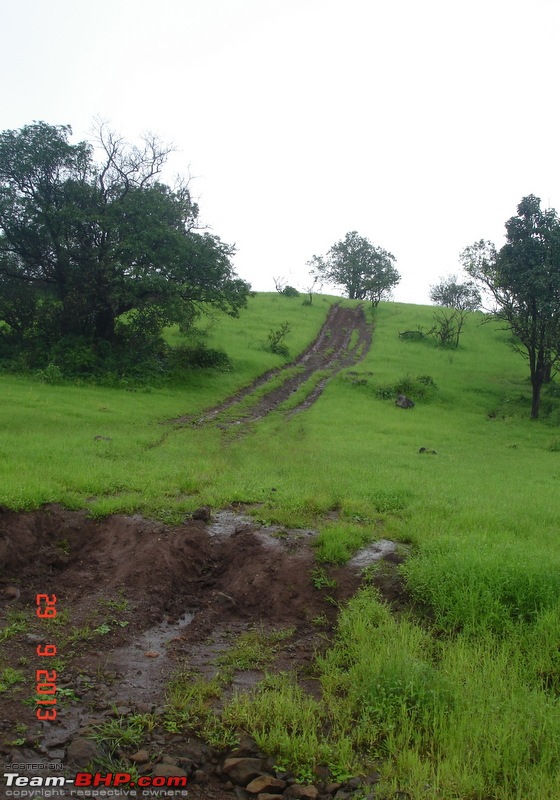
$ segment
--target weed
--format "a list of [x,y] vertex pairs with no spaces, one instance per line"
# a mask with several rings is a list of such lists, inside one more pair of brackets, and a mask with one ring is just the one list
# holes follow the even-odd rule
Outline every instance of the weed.
[[294,635],[294,627],[266,632],[262,627],[258,627],[241,634],[231,648],[217,659],[217,665],[223,669],[225,676],[231,677],[233,672],[254,669],[260,669],[273,660],[278,644]]
[[323,568],[317,567],[312,571],[311,575],[311,579],[313,584],[315,588],[319,589],[326,588],[334,589],[337,585],[337,581],[334,579],[329,577],[326,572]]
[[64,642],[68,645],[71,645],[89,641],[96,636],[96,632],[90,627],[89,623],[82,626],[73,628],[67,636]]
[[24,632],[28,626],[27,615],[23,612],[18,612],[10,610],[6,617],[8,624],[0,630],[0,643],[4,642],[20,633]]
[[55,630],[69,625],[70,621],[70,615],[68,609],[64,609],[61,611],[57,611],[57,615],[46,620],[45,621],[50,631],[51,630]]
[[74,702],[79,702],[79,697],[75,693],[73,689],[69,688],[57,688],[56,695],[58,701],[59,697],[63,705],[66,700],[67,703]]
[[134,714],[126,717],[120,716],[108,720],[100,725],[94,726],[93,738],[107,749],[112,754],[120,750],[124,750],[138,747],[146,736],[146,732],[153,730],[153,716],[146,714]]
[[60,540],[57,542],[57,546],[64,554],[69,555],[70,553],[70,544],[67,538],[63,538],[65,539]]
[[20,671],[10,667],[6,667],[0,671],[0,693],[6,693],[15,685],[24,681],[25,679],[24,674]]
[[130,601],[123,597],[118,600],[107,600],[101,597],[98,601],[98,604],[111,610],[118,612],[125,612],[130,611]]
[[103,635],[108,634],[111,630],[111,626],[107,623],[103,623],[98,626],[98,627],[94,629],[92,633],[95,634]]
[[211,707],[211,702],[220,696],[222,691],[222,682],[217,678],[208,681],[188,671],[179,671],[172,679],[167,688],[163,727],[170,732],[180,732],[183,728],[196,729],[205,723],[212,712]]
[[[105,774],[110,774],[115,775],[125,773],[129,775],[131,783],[137,784],[140,773],[137,766],[128,759],[122,757],[111,749],[110,752],[104,754],[103,751],[95,759],[95,769]],[[98,741],[101,748],[105,748],[103,741],[94,737]]]

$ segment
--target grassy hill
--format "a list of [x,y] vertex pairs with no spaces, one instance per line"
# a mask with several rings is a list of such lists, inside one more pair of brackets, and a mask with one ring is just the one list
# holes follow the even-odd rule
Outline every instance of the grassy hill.
[[[254,513],[263,521],[318,528],[317,559],[325,563],[343,563],[360,544],[382,536],[413,546],[402,570],[406,610],[392,614],[369,584],[342,611],[333,647],[316,664],[324,694],[320,700],[305,699],[291,681],[278,678],[250,700],[234,701],[226,713],[303,772],[324,760],[339,774],[376,766],[386,793],[400,789],[414,798],[542,799],[560,796],[560,550],[557,521],[560,517],[560,414],[552,385],[543,401],[544,419],[529,421],[530,389],[526,364],[508,347],[509,335],[476,313],[469,318],[457,350],[438,349],[431,339],[403,340],[398,332],[432,327],[432,308],[384,302],[373,314],[373,345],[361,363],[337,374],[310,410],[288,417],[280,410],[253,424],[241,437],[212,426],[173,425],[166,422],[183,414],[198,414],[285,360],[265,349],[268,332],[287,320],[292,326],[287,340],[292,356],[302,351],[318,332],[333,298],[316,297],[312,306],[303,306],[300,298],[258,294],[240,319],[207,321],[204,336],[209,346],[226,350],[233,364],[232,372],[192,371],[181,385],[147,389],[54,385],[23,377],[1,375],[0,503],[15,509],[31,509],[49,501],[90,510],[91,515],[138,511],[173,522],[204,503],[217,508],[236,501],[255,505]],[[400,389],[416,401],[413,409],[396,408],[393,397]]]

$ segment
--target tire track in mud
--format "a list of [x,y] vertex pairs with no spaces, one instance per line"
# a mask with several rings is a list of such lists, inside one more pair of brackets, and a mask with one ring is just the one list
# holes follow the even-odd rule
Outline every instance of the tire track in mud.
[[284,410],[291,416],[310,407],[321,395],[328,381],[342,369],[357,363],[366,355],[371,344],[371,327],[366,320],[363,307],[349,308],[337,304],[331,307],[324,324],[314,342],[296,359],[283,367],[272,370],[259,377],[249,385],[218,405],[206,410],[201,417],[186,415],[171,421],[177,424],[190,424],[198,426],[213,423],[222,428],[255,422],[278,409],[298,391],[302,390],[302,400]]

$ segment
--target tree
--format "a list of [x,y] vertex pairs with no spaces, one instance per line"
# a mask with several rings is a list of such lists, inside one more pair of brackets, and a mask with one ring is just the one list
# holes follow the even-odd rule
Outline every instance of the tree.
[[441,278],[438,284],[430,286],[430,297],[433,302],[442,308],[434,313],[435,329],[435,334],[442,345],[451,345],[458,348],[461,333],[469,313],[478,309],[481,304],[481,294],[472,281],[461,283],[456,275],[451,275],[446,278]]
[[236,316],[246,302],[250,286],[236,276],[231,261],[234,249],[212,234],[197,231],[198,209],[184,180],[172,188],[160,181],[160,175],[171,149],[152,136],[145,136],[140,147],[128,144],[101,124],[98,131],[102,160],[96,164],[92,145],[86,143],[70,144],[70,126],[53,126],[40,122],[0,134],[0,316],[15,338],[35,336],[45,339],[77,335],[91,342],[114,342],[126,329],[121,316],[128,312],[128,321],[156,337],[165,325],[177,323],[187,326],[204,305]]
[[514,348],[528,360],[532,387],[531,418],[538,419],[542,386],[560,357],[560,221],[555,209],[541,210],[539,198],[530,195],[523,198],[517,209],[517,214],[506,222],[506,243],[497,253],[491,242],[482,240],[462,251],[461,260],[468,274],[489,293],[493,301],[493,317],[506,322],[514,337]]
[[346,234],[345,238],[332,246],[325,257],[315,256],[308,262],[313,274],[325,282],[344,289],[350,299],[370,299],[373,306],[377,306],[380,300],[389,293],[400,280],[400,276],[393,264],[395,257],[387,251],[375,246],[366,238],[354,231]]

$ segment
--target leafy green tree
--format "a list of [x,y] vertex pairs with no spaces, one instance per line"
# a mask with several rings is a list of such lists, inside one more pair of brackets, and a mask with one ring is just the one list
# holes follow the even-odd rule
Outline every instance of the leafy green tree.
[[441,307],[438,311],[434,312],[435,334],[442,345],[451,345],[456,348],[459,344],[461,333],[469,313],[481,307],[481,294],[472,281],[461,282],[456,275],[450,275],[430,287],[430,299],[437,305]]
[[171,188],[159,179],[171,149],[152,137],[145,137],[140,147],[128,144],[101,125],[98,130],[101,161],[97,164],[91,143],[70,144],[71,127],[38,123],[0,134],[0,316],[15,338],[36,337],[46,340],[74,335],[92,342],[113,343],[125,329],[121,316],[128,312],[128,321],[155,338],[166,324],[177,323],[187,327],[203,305],[236,315],[246,302],[250,286],[236,276],[231,261],[234,249],[216,236],[196,230],[199,210],[184,181]]
[[460,258],[468,274],[489,294],[493,301],[493,317],[506,322],[514,337],[514,348],[528,360],[532,387],[531,417],[535,419],[539,416],[541,391],[554,366],[560,359],[560,221],[555,209],[541,210],[539,198],[531,195],[523,198],[517,209],[517,214],[506,222],[506,243],[497,253],[491,242],[482,240],[465,249]]
[[342,288],[350,299],[369,299],[375,307],[383,297],[388,295],[400,280],[400,276],[394,265],[395,257],[387,251],[374,245],[366,238],[354,231],[346,234],[345,238],[332,246],[325,257],[315,255],[309,263],[313,275],[323,282]]

